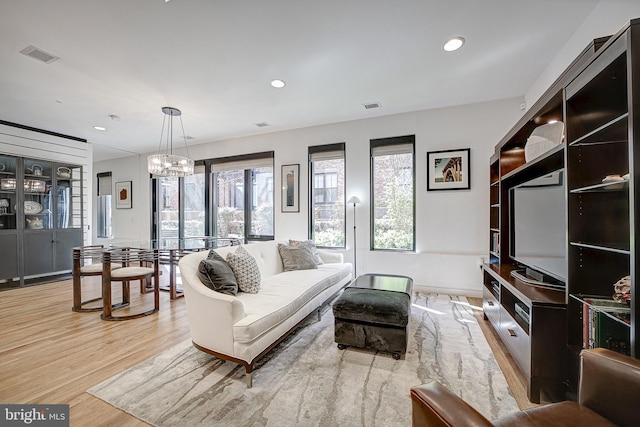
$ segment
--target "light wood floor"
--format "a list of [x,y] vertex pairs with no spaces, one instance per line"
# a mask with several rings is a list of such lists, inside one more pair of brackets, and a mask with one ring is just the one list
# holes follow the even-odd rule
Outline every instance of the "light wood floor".
[[[71,311],[72,289],[70,279],[54,283],[0,292],[0,403],[70,404],[71,426],[142,426],[147,424],[86,393],[87,389],[111,377],[188,338],[189,332],[184,298],[170,301],[166,292],[161,292],[161,312],[146,317],[127,321],[109,322],[101,320],[98,313],[76,313]],[[526,398],[523,379],[510,356],[504,351],[497,336],[483,319],[481,311],[477,311],[479,322],[521,408],[533,406]],[[132,301],[152,301],[152,294],[139,296],[136,285],[132,284]],[[89,282],[89,295],[98,296],[98,280]],[[481,306],[481,299],[469,299],[474,306]]]

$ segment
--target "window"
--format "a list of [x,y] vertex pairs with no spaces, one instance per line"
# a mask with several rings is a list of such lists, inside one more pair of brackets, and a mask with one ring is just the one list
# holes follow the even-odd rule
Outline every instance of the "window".
[[415,250],[415,167],[414,152],[415,136],[405,136],[401,137],[371,140],[371,249],[376,250],[400,250],[411,251]]
[[206,212],[205,209],[205,165],[196,163],[193,175],[184,177],[183,182],[183,198],[184,238],[192,237],[206,236],[205,217]]
[[202,236],[207,235],[206,224],[205,196],[206,192],[205,174],[206,168],[202,161],[196,163],[193,175],[180,178],[176,177],[158,177],[152,179],[153,203],[153,224],[152,239],[158,239],[161,245],[166,247],[178,244],[178,238],[184,238]]
[[160,215],[159,236],[162,245],[165,246],[176,243],[180,235],[180,207],[179,203],[180,197],[180,178],[176,177],[159,177],[158,182],[160,187],[161,197],[161,203],[159,211]]
[[345,219],[345,143],[334,144],[309,147],[309,161],[311,194],[313,195],[310,199],[310,238],[315,241],[316,245],[322,247],[329,247],[344,248],[346,240]]
[[273,152],[266,152],[249,155],[235,156],[212,160],[211,170],[213,175],[214,189],[214,232],[217,237],[229,237],[244,238],[248,240],[272,240],[274,233],[274,216],[273,193],[274,189],[273,172]]
[[112,172],[97,173],[97,238],[112,238],[112,226],[111,222],[112,216],[111,206],[112,200]]

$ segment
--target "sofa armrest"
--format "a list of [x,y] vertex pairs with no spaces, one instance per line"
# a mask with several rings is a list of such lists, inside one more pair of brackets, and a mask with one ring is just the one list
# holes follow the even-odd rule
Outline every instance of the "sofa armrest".
[[343,263],[344,261],[344,257],[342,253],[336,252],[331,252],[327,251],[319,250],[320,257],[321,257],[324,263]]
[[582,351],[580,377],[578,396],[579,403],[594,411],[615,424],[621,426],[635,426],[640,425],[640,412],[636,406],[640,400],[640,360],[629,357],[607,349],[597,348]]
[[412,410],[412,425],[415,427],[421,427],[425,426],[432,427],[460,426],[477,427],[483,426],[488,427],[493,424],[473,408],[445,387],[434,381],[432,382],[411,388]]
[[241,301],[236,297],[220,293],[208,288],[202,283],[197,275],[197,268],[200,261],[207,257],[208,252],[203,251],[185,256],[178,262],[181,274],[189,324],[193,342],[203,347],[213,351],[235,357],[234,349],[233,325],[245,316],[244,307]]

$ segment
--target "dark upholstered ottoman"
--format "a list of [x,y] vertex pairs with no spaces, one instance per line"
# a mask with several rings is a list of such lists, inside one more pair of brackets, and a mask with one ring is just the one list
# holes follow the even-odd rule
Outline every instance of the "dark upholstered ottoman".
[[359,277],[348,286],[337,300],[333,303],[333,311],[335,319],[335,341],[340,349],[351,346],[391,352],[394,359],[398,359],[406,352],[408,339],[409,319],[411,308],[412,279],[404,276],[366,274]]

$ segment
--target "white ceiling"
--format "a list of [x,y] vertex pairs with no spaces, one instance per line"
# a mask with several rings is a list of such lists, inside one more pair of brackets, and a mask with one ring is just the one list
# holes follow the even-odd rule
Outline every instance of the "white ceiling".
[[[152,152],[158,148],[165,104],[182,109],[185,133],[194,138],[189,144],[375,116],[522,96],[600,0],[172,0],[0,0],[0,119],[86,139],[97,146],[96,159],[107,158],[119,154]],[[48,65],[18,53],[31,44],[62,59]],[[468,41],[458,52],[445,53],[441,45],[452,36],[462,36]],[[284,89],[273,89],[269,83],[276,77],[288,83]],[[383,108],[365,111],[363,103],[380,102]],[[108,128],[104,133],[93,129],[94,124]],[[258,122],[269,122],[270,127],[256,128]],[[110,115],[120,116],[120,121],[110,120]]]

